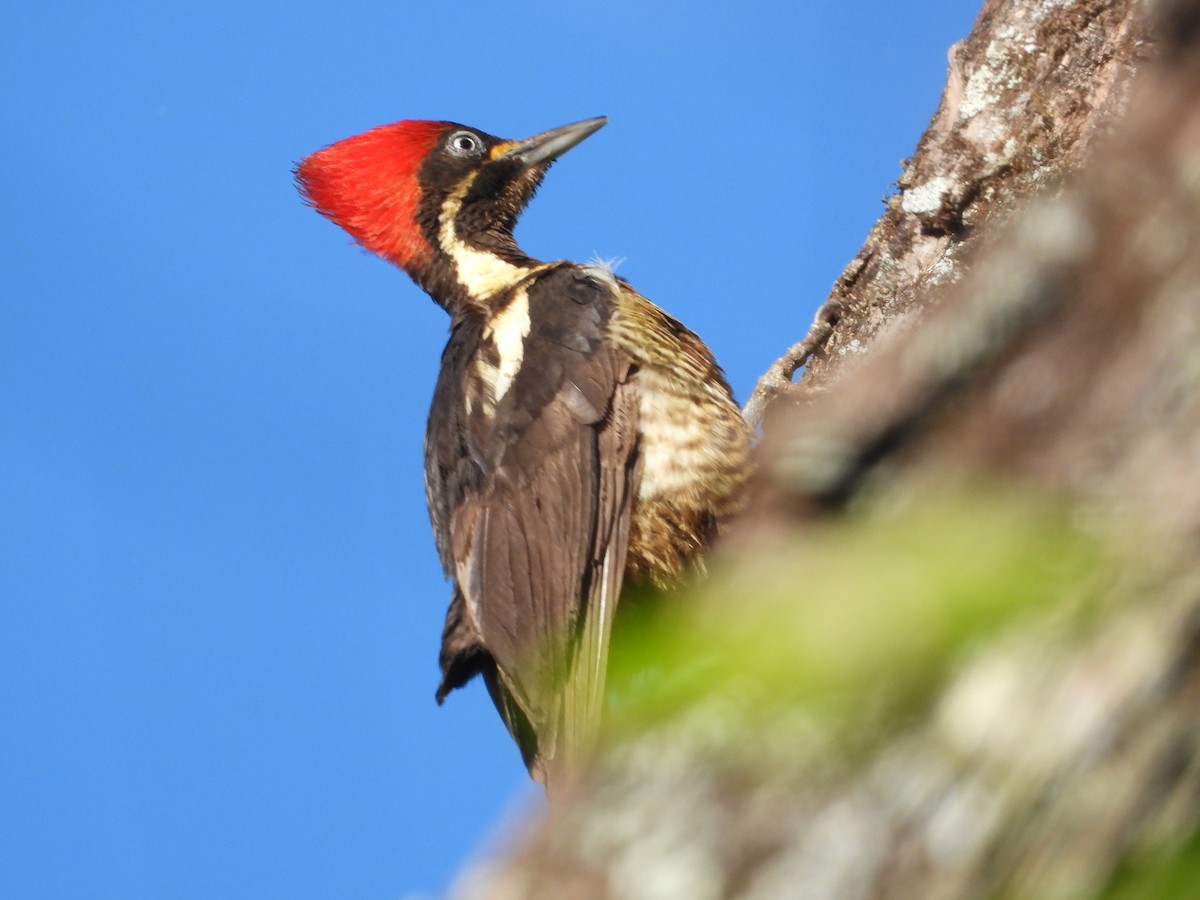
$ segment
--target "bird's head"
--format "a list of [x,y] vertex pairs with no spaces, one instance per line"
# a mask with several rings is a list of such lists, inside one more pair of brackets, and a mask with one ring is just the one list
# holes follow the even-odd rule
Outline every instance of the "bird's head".
[[599,117],[560,127],[521,141],[510,141],[452,122],[402,120],[332,144],[304,159],[295,170],[297,185],[312,207],[347,231],[362,246],[399,266],[448,309],[459,295],[469,303],[483,303],[533,262],[518,249],[512,234],[518,216],[534,194],[547,169],[557,157],[602,127],[607,118]]

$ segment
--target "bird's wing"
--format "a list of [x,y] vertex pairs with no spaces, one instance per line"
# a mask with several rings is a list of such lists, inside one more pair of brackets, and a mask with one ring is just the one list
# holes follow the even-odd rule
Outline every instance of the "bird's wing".
[[[509,304],[518,320],[509,336],[480,330],[476,352],[465,351],[459,389],[448,385],[435,400],[450,403],[431,417],[426,459],[431,508],[443,558],[456,584],[443,641],[441,695],[481,671],[532,772],[544,776],[549,765],[568,765],[591,744],[602,706],[608,639],[623,576],[632,506],[638,480],[637,397],[628,382],[630,358],[605,340],[604,330],[612,301],[610,286],[575,267],[559,267],[541,275]],[[518,351],[511,337],[525,331]],[[489,409],[488,397],[501,394]]]

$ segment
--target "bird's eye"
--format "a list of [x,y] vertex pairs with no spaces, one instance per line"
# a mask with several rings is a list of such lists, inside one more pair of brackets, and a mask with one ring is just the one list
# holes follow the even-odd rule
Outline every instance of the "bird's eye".
[[482,141],[476,136],[468,132],[457,132],[450,137],[448,145],[450,150],[457,155],[469,157],[479,155],[483,148]]

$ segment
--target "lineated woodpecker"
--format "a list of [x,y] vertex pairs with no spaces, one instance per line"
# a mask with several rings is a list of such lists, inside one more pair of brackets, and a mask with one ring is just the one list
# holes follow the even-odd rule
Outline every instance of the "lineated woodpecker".
[[446,121],[401,121],[343,140],[306,157],[296,168],[297,184],[311,206],[347,231],[358,243],[404,269],[452,317],[425,440],[427,502],[441,560],[453,588],[442,639],[439,702],[478,673],[482,676],[532,775],[542,781],[576,764],[590,750],[601,714],[610,630],[624,580],[668,582],[710,542],[719,521],[736,507],[747,473],[749,434],[717,362],[698,337],[601,265],[538,261],[519,249],[513,227],[553,160],[607,123],[603,116],[560,127],[519,142]]

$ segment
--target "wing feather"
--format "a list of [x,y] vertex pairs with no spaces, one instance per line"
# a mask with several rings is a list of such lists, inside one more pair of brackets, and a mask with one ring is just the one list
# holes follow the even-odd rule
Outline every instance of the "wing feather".
[[623,577],[633,501],[639,473],[636,394],[628,380],[632,364],[628,356],[605,340],[604,328],[613,298],[607,287],[573,267],[554,269],[527,287],[531,326],[524,342],[522,363],[509,389],[490,412],[478,404],[468,409],[472,361],[487,351],[485,330],[463,324],[446,350],[427,441],[427,492],[442,561],[456,584],[443,639],[441,697],[482,671],[499,709],[533,773],[545,778],[551,768],[572,765],[592,744],[602,708],[608,641]]

